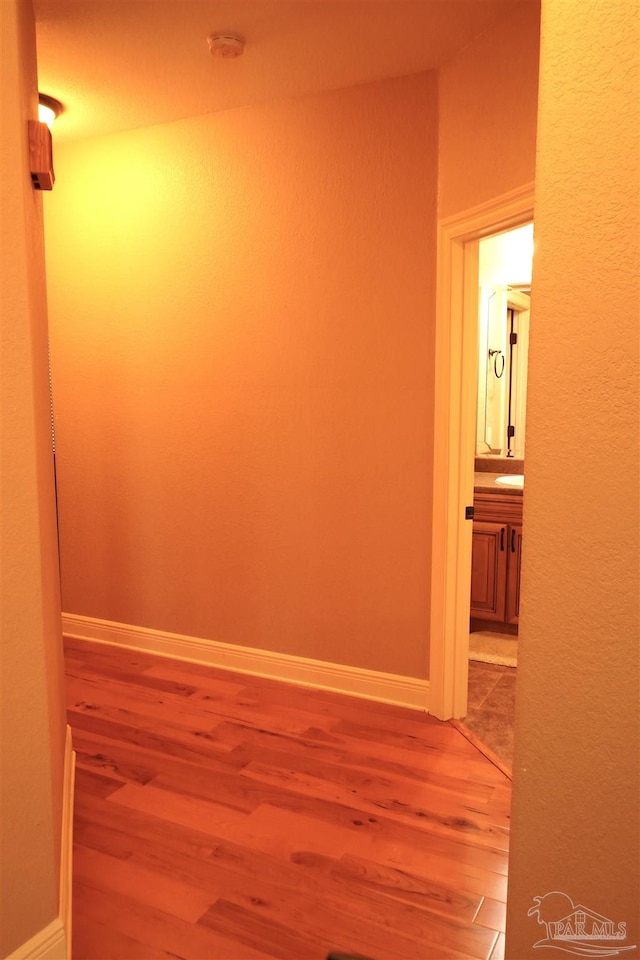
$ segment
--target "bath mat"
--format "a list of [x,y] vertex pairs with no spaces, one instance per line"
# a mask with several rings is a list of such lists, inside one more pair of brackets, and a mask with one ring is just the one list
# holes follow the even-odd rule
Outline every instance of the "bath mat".
[[478,631],[470,634],[469,659],[476,661],[513,667],[517,666],[517,649],[518,645],[517,638],[502,634],[494,633],[487,631]]

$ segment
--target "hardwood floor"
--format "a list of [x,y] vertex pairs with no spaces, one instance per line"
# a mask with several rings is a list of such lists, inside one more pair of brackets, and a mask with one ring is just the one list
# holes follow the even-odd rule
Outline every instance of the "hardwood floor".
[[322,960],[332,951],[380,960],[471,958],[499,960],[503,955],[510,797],[510,781],[450,724],[405,709],[81,641],[66,641],[69,716],[77,758],[75,802],[73,960],[120,960],[174,958],[215,960]]

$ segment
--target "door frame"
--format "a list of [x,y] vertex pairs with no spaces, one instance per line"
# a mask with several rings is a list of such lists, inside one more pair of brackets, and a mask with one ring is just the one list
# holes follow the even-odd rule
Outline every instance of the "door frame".
[[429,713],[444,720],[463,717],[467,710],[469,630],[469,601],[471,574],[471,522],[465,519],[465,507],[473,504],[473,452],[475,448],[478,333],[478,246],[482,238],[521,226],[534,220],[534,183],[529,184],[438,223],[435,349],[433,500],[429,678]]

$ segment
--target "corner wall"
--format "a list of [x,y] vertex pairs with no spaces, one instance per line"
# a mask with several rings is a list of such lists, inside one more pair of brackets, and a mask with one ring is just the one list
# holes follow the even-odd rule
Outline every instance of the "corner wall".
[[424,679],[428,665],[435,244],[437,147],[436,75],[425,74],[238,110],[67,145],[56,151],[56,188],[45,204],[60,502],[63,603],[69,613]]
[[37,118],[37,93],[34,16],[30,0],[2,0],[0,7],[2,35],[2,161],[1,170],[2,220],[1,280],[2,300],[2,549],[2,770],[1,815],[3,836],[0,955],[4,957],[58,919],[65,731],[61,625],[47,362],[47,329],[41,196],[32,189],[29,170],[27,120]]
[[[638,702],[639,439],[638,274],[640,229],[639,216],[638,6],[635,0],[608,3],[579,0],[543,0],[533,286],[527,425],[527,476],[516,721],[513,807],[506,956],[519,959],[557,954],[557,947],[533,948],[547,933],[544,920],[558,920],[571,911],[567,899],[627,928],[623,941],[606,940],[604,948],[640,947],[639,729]],[[535,914],[535,899],[557,891]]]

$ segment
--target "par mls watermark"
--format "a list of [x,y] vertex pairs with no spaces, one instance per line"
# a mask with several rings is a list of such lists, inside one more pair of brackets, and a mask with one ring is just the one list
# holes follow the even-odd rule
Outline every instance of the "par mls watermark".
[[579,956],[588,957],[613,957],[627,951],[636,949],[636,945],[624,944],[627,935],[625,922],[616,922],[595,912],[581,904],[575,904],[570,897],[560,891],[553,891],[542,896],[533,897],[533,905],[528,912],[528,916],[536,916],[538,923],[546,928],[546,937],[535,943],[534,948],[550,947]]

